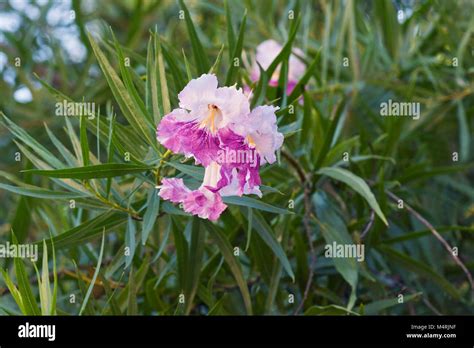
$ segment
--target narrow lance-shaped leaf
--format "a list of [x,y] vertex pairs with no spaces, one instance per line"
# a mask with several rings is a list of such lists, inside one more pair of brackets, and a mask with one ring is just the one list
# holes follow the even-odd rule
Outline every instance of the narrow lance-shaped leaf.
[[141,116],[142,114],[133,101],[131,96],[115,71],[96,42],[95,41],[89,33],[88,33],[90,42],[96,57],[107,81],[109,86],[117,101],[125,117],[130,124],[137,131],[147,140],[148,144],[157,149],[156,140],[152,134],[154,134],[154,130],[147,121],[146,117]]
[[83,315],[82,314],[86,307],[93,289],[95,285],[97,277],[101,267],[104,249],[105,239],[105,230],[102,235],[102,239],[98,260],[97,265],[91,281],[89,286],[85,297],[79,312],[79,315]]
[[258,234],[262,239],[270,248],[275,255],[279,260],[287,273],[292,279],[294,281],[295,277],[288,259],[283,249],[279,243],[276,239],[273,232],[262,216],[259,212],[255,212],[251,218],[249,215],[248,210],[242,208],[242,212],[247,220],[252,219],[253,227]]
[[206,230],[195,216],[192,219],[191,241],[190,243],[187,272],[185,292],[185,299],[186,303],[185,308],[185,314],[189,314],[192,308],[193,302],[197,289],[200,277],[202,260],[204,251],[205,234]]
[[235,76],[238,70],[242,64],[241,59],[241,54],[242,50],[245,31],[246,25],[246,19],[247,13],[245,11],[240,28],[238,39],[232,54],[232,60],[230,64],[230,67],[227,74],[225,85],[231,85],[235,80]]
[[380,207],[375,197],[368,186],[365,181],[351,172],[345,169],[332,167],[324,167],[319,170],[317,174],[328,176],[336,180],[341,181],[348,185],[358,193],[366,200],[369,205],[385,224],[388,225],[387,220]]
[[206,73],[209,69],[209,64],[207,59],[207,55],[198,36],[194,25],[190,15],[189,11],[183,1],[179,0],[180,6],[184,13],[185,20],[187,29],[191,42],[194,57],[198,72],[198,74],[202,74]]
[[37,170],[39,169],[26,170],[25,172],[42,176],[57,178],[86,179],[103,178],[107,178],[121,176],[129,174],[140,173],[151,169],[153,168],[140,165],[128,163],[112,163],[106,164],[94,165],[76,168],[49,170]]
[[205,225],[208,231],[212,237],[215,241],[228,265],[236,280],[242,294],[246,310],[248,315],[252,315],[252,306],[250,296],[250,294],[239,263],[237,261],[232,251],[232,247],[225,235],[216,227],[210,222],[206,221]]

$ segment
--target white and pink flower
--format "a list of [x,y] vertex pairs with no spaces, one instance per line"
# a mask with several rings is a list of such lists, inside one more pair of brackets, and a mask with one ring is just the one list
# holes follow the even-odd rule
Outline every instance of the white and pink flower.
[[[178,96],[180,108],[175,109],[163,117],[157,129],[157,138],[160,143],[173,152],[194,158],[195,162],[205,167],[204,181],[196,191],[186,187],[182,179],[174,178],[164,178],[160,186],[159,196],[174,203],[181,203],[185,211],[205,219],[216,220],[227,207],[222,200],[222,196],[250,194],[262,195],[259,188],[261,181],[259,174],[259,167],[267,163],[273,163],[276,159],[275,152],[283,145],[283,136],[277,129],[275,112],[278,108],[270,106],[260,106],[251,111],[248,99],[241,90],[234,87],[219,87],[216,75],[205,74],[198,78],[191,80]],[[236,156],[228,156],[229,152]]]

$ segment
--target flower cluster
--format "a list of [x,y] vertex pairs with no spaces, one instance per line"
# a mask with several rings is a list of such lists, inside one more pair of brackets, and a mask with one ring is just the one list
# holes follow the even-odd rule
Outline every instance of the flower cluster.
[[283,145],[283,135],[277,131],[275,111],[279,108],[271,106],[260,106],[251,110],[248,99],[241,90],[234,87],[219,87],[216,75],[204,73],[201,77],[191,80],[178,96],[179,108],[173,110],[162,119],[157,129],[157,138],[160,143],[173,152],[194,158],[196,164],[202,165],[205,169],[204,181],[197,190],[188,189],[181,178],[165,178],[161,181],[159,196],[176,204],[181,203],[184,210],[194,215],[211,220],[217,220],[226,207],[222,200],[222,196],[241,196],[245,194],[255,194],[261,197],[259,167],[267,163],[272,163],[276,161],[275,151]]

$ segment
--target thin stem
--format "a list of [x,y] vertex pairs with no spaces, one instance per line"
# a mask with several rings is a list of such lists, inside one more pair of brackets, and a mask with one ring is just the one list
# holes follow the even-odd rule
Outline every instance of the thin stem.
[[172,154],[171,150],[167,150],[163,155],[161,158],[155,173],[156,179],[156,184],[157,186],[160,184],[161,180],[162,179],[160,174],[161,172],[161,170],[164,164],[166,159]]
[[[471,294],[474,298],[474,282],[471,274],[467,268],[457,255],[452,252],[452,248],[449,244],[440,234],[429,221],[428,221],[420,214],[411,207],[408,204],[404,203],[404,207],[419,221],[429,229],[432,233],[445,248],[451,256],[455,262],[463,271],[466,275],[470,284],[471,288]],[[385,190],[389,197],[397,202],[402,199],[390,191]]]

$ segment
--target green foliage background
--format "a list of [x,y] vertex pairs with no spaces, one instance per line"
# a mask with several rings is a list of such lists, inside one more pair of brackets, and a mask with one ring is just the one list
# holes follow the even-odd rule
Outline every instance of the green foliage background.
[[[73,0],[54,24],[47,16],[59,2],[32,3],[40,17],[33,19],[10,2],[0,1],[0,15],[19,17],[21,25],[13,30],[1,30],[0,49],[6,59],[0,70],[2,125],[0,129],[0,240],[39,244],[41,257],[35,266],[28,260],[1,260],[0,314],[190,314],[213,315],[267,314],[357,315],[380,314],[474,314],[470,277],[474,264],[473,145],[474,5],[472,1],[184,1],[109,1],[85,2]],[[257,44],[272,37],[286,47],[254,87],[253,104],[278,104],[279,130],[286,135],[279,163],[263,168],[264,198],[227,198],[229,208],[216,224],[190,217],[171,204],[157,200],[155,185],[164,176],[179,176],[195,184],[204,172],[182,157],[168,154],[153,136],[159,119],[177,104],[177,94],[189,80],[209,71],[216,73],[221,85],[250,84],[249,67]],[[91,101],[101,106],[96,119],[55,117],[56,100]],[[290,47],[300,47],[305,53],[307,71],[292,95],[284,94]],[[421,103],[421,119],[380,117],[380,104],[388,99]],[[324,258],[324,246],[331,242],[365,244],[365,260]],[[61,41],[61,30],[70,30],[83,45],[84,55],[73,60]],[[266,87],[266,80],[278,63],[283,67],[278,88]],[[31,91],[32,101],[20,102],[14,92],[25,87]],[[457,247],[459,259],[446,249]],[[16,151],[22,154],[21,162],[14,161]],[[17,57],[21,58],[21,66],[14,66]],[[124,161],[128,151],[132,160]],[[73,198],[77,207],[69,208]]]

